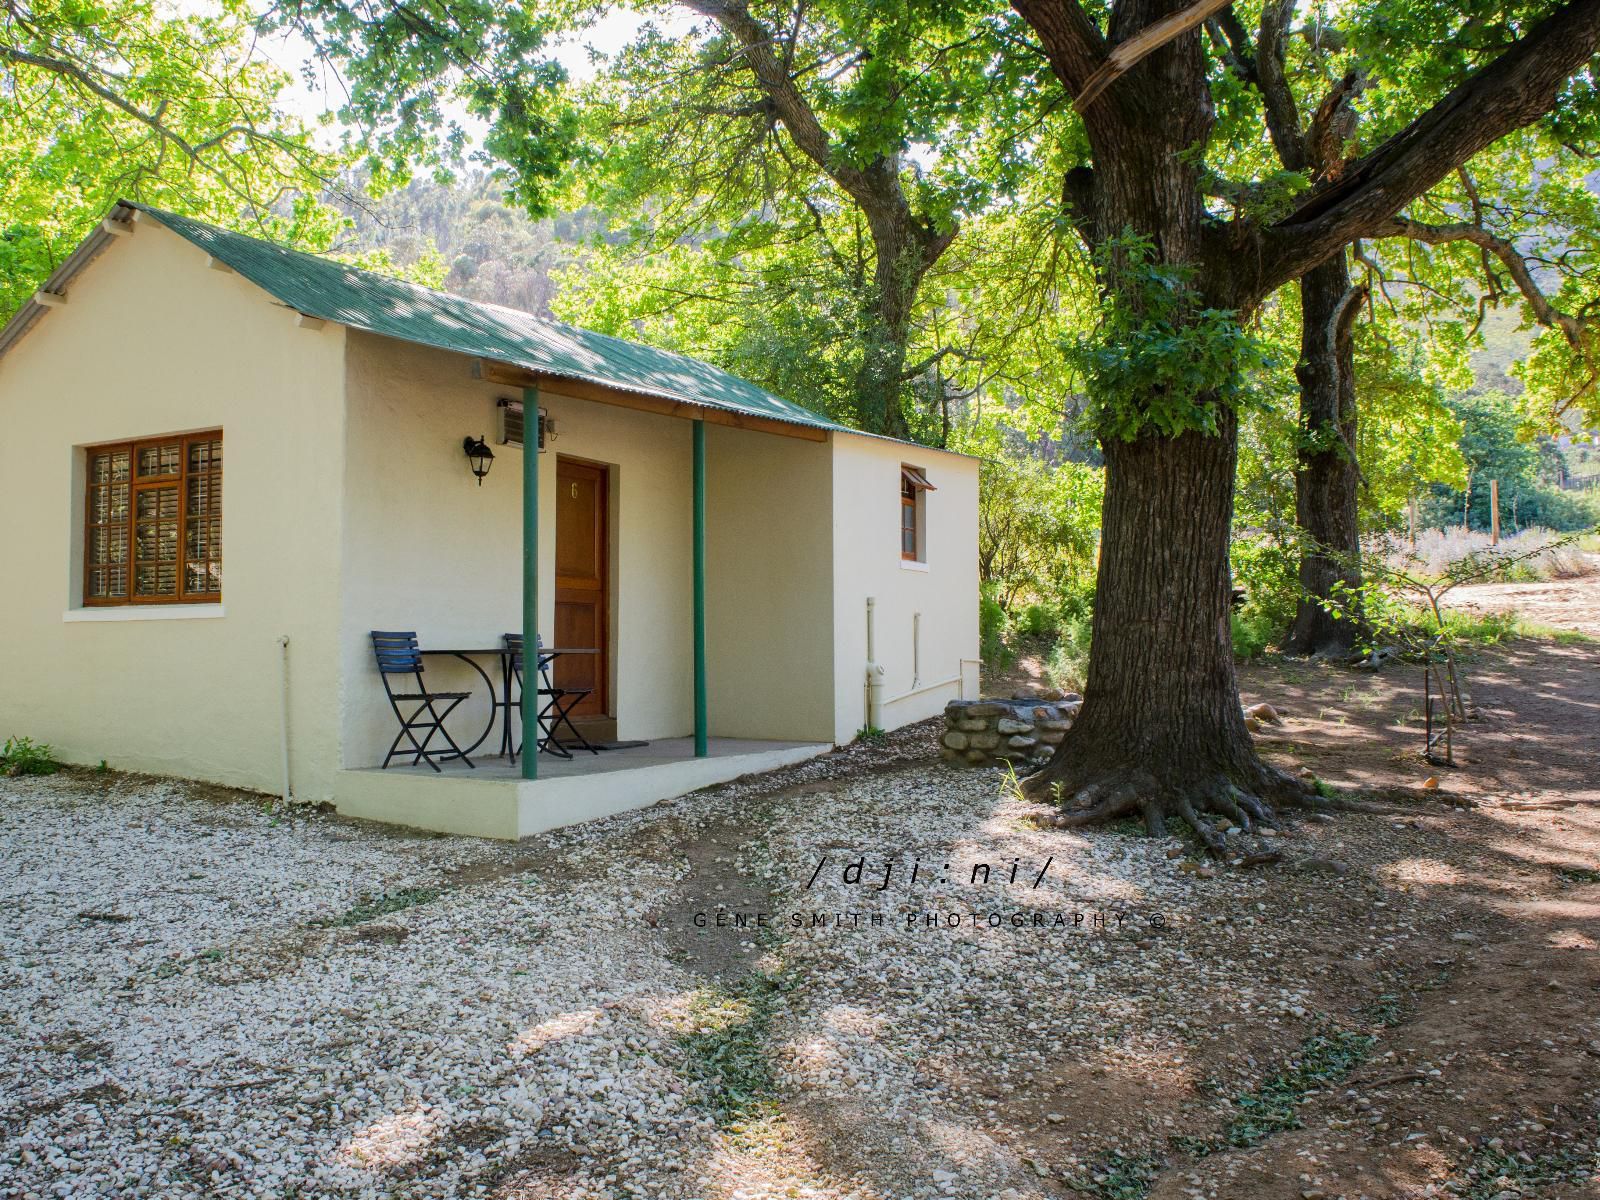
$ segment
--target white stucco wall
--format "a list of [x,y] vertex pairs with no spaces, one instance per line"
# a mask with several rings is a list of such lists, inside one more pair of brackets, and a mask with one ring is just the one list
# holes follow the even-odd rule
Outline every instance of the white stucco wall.
[[[497,398],[521,399],[521,392],[475,380],[467,358],[353,331],[349,336],[347,392],[349,408],[342,632],[344,763],[355,768],[379,763],[397,729],[375,669],[368,634],[371,629],[415,629],[423,646],[493,647],[521,618],[522,450],[495,445],[496,462],[480,488],[472,476],[461,446],[463,437],[483,435],[494,444]],[[612,705],[620,738],[650,740],[687,734],[692,728],[691,428],[689,422],[564,397],[551,390],[541,396],[558,433],[540,459],[540,625],[547,644],[553,640],[556,468],[558,455],[609,465],[612,551],[611,567]],[[430,663],[430,686],[483,685],[465,669],[446,660]],[[463,707],[451,729],[476,737],[488,714],[476,699]],[[482,750],[498,750],[498,732]]]
[[[0,584],[0,738],[19,733],[50,742],[61,758],[276,791],[279,775],[280,636],[290,637],[292,784],[302,800],[332,799],[339,766],[374,766],[395,733],[366,638],[372,628],[416,628],[425,645],[491,645],[520,622],[521,451],[504,446],[481,489],[466,468],[461,437],[495,434],[495,398],[518,393],[473,379],[470,360],[332,326],[313,331],[238,275],[209,269],[204,253],[148,220],[91,264],[70,287],[68,305],[51,311],[0,361],[0,514],[10,532]],[[873,596],[886,699],[912,689],[911,617],[920,612],[921,687],[956,677],[977,654],[976,462],[866,437],[835,435],[821,443],[708,426],[708,656],[713,735],[849,741],[862,724],[866,597]],[[541,461],[541,628],[553,632],[556,456],[609,465],[612,537],[612,704],[621,738],[663,739],[692,729],[691,422],[564,397],[552,389],[542,398],[559,432]],[[80,609],[84,445],[212,428],[224,431],[224,586],[222,607],[181,615],[160,609]],[[900,463],[922,465],[939,490],[927,495],[927,571],[903,569],[898,551]],[[960,688],[952,683],[889,704],[880,722],[891,727],[932,714]],[[440,687],[472,678],[443,664],[431,669]],[[482,727],[482,708],[462,712],[458,733]]]
[[833,453],[830,444],[712,425],[707,428],[707,635],[708,719],[712,736],[830,741],[834,739],[832,630],[833,622],[831,515]]
[[[0,516],[8,532],[0,578],[0,737],[23,734],[48,742],[63,760],[190,777],[271,791],[280,788],[280,635],[290,637],[293,787],[306,800],[330,797],[336,753],[337,633],[344,332],[297,327],[293,314],[235,275],[209,269],[206,254],[147,219],[132,236],[117,239],[69,285],[67,305],[50,311],[0,361]],[[81,609],[83,445],[213,428],[223,429],[223,604],[174,619],[170,607]]]
[[[848,742],[865,722],[864,682],[867,659],[867,598],[874,599],[874,659],[883,669],[881,728],[894,728],[937,714],[948,700],[963,695],[976,696],[978,645],[977,489],[978,461],[964,456],[847,433],[833,438],[833,541],[835,741]],[[924,564],[903,563],[900,546],[900,465],[921,466],[936,490],[924,494]],[[913,628],[921,654],[913,654]]]

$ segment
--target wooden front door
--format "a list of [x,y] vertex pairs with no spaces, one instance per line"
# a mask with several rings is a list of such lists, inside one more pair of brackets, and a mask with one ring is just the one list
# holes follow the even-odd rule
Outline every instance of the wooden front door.
[[591,694],[572,710],[574,716],[604,717],[608,711],[609,648],[608,587],[609,549],[607,469],[603,466],[558,457],[556,513],[556,571],[554,637],[556,647],[596,649],[595,655],[562,655],[553,664],[556,687],[591,690]]

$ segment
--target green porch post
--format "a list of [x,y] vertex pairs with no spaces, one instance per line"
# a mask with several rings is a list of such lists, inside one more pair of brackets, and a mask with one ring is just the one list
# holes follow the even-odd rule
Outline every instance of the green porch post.
[[[523,686],[538,688],[538,625],[539,481],[539,392],[537,386],[523,389],[523,506],[522,539],[523,570],[522,585],[522,630],[524,650]],[[537,702],[527,703],[524,692],[521,708],[522,778],[534,781],[538,775],[539,731]]]
[[693,556],[694,724],[695,757],[708,756],[706,652],[706,586],[705,575],[706,545],[705,422],[696,418],[693,422],[693,518],[692,522]]

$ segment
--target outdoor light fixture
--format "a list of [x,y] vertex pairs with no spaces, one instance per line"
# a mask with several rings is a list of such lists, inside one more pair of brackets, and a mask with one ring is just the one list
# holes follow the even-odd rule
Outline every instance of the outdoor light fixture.
[[481,488],[483,479],[490,471],[495,456],[482,436],[475,438],[469,435],[463,439],[463,450],[469,460],[472,472]]

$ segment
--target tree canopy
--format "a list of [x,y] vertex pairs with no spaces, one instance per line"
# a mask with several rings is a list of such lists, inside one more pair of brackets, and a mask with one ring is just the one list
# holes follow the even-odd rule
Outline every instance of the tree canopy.
[[339,227],[337,216],[320,199],[338,187],[344,158],[319,144],[315,130],[284,111],[283,95],[291,79],[254,49],[255,15],[243,0],[222,0],[205,11],[174,15],[152,0],[96,0],[76,2],[8,0],[0,16],[0,305],[0,312],[12,312],[118,198],[138,199],[290,243],[325,249]]

